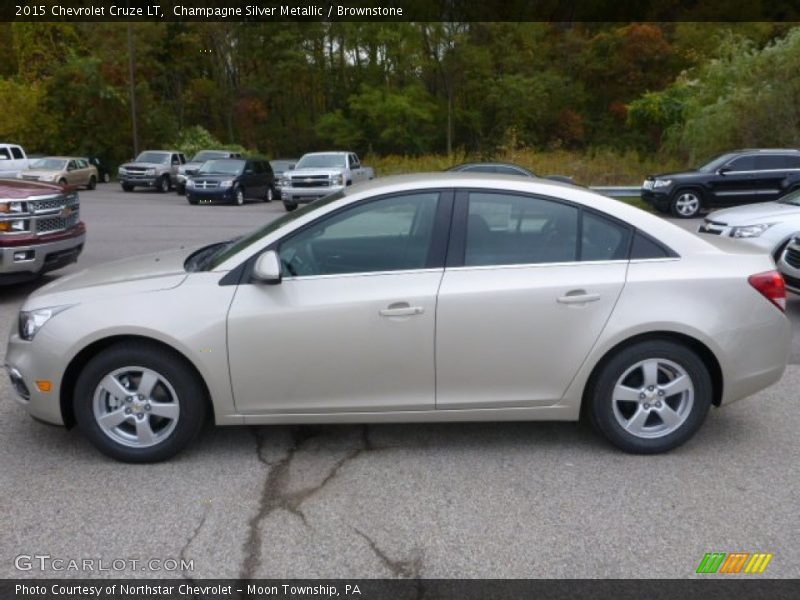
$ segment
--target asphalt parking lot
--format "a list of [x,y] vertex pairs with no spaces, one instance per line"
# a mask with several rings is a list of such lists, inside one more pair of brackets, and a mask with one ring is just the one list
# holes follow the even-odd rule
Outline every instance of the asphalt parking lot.
[[[18,406],[4,376],[0,388],[0,577],[79,577],[93,573],[15,569],[15,556],[48,555],[56,559],[193,560],[193,570],[94,572],[94,576],[263,577],[421,577],[432,578],[644,577],[691,577],[706,552],[773,552],[768,577],[800,578],[800,549],[796,502],[800,494],[800,414],[795,407],[800,378],[800,340],[795,337],[791,364],[779,385],[711,415],[697,436],[682,448],[664,456],[632,456],[616,451],[585,426],[571,423],[532,423],[208,428],[189,450],[165,464],[139,466],[117,463],[96,452],[79,433],[36,423]],[[105,261],[160,249],[231,238],[283,213],[281,203],[234,206],[189,206],[183,197],[146,192],[125,194],[113,183],[80,195],[89,238],[81,261],[52,277]],[[37,286],[0,289],[0,336],[10,331],[25,295]],[[800,322],[800,299],[791,299],[788,310],[794,324]]]

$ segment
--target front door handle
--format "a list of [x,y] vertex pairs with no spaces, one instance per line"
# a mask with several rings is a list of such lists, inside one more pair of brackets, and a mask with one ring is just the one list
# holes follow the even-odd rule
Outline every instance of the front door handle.
[[400,302],[398,303],[393,303],[386,308],[379,311],[379,315],[386,317],[397,317],[418,315],[424,313],[424,308],[419,306],[411,306],[405,302]]
[[584,290],[575,290],[569,292],[565,295],[557,298],[557,302],[563,304],[583,304],[600,300],[600,294],[594,293],[588,293]]

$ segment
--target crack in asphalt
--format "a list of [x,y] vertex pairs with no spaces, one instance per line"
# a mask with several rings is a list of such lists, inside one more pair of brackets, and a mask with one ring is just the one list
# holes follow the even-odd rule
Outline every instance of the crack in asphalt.
[[[417,550],[410,559],[404,560],[393,560],[382,550],[372,538],[357,528],[353,527],[352,529],[365,540],[373,552],[383,564],[392,574],[395,578],[414,579],[419,580],[420,578],[423,562],[421,555]],[[417,597],[421,597],[421,588],[418,584]]]
[[292,430],[292,443],[284,457],[276,462],[268,461],[264,455],[266,438],[260,430],[255,432],[257,455],[260,462],[270,468],[263,485],[257,513],[248,522],[248,535],[244,545],[244,559],[240,573],[240,579],[251,579],[262,559],[260,526],[263,520],[276,510],[283,509],[298,517],[306,527],[311,528],[304,513],[300,508],[301,504],[318,493],[329,483],[336,478],[343,467],[364,452],[374,450],[369,436],[368,425],[362,428],[361,443],[338,460],[318,485],[292,492],[286,490],[289,480],[289,474],[292,461],[305,442],[319,435],[319,429],[307,426],[297,427]]
[[[187,560],[187,553],[189,548],[197,537],[204,526],[211,510],[211,501],[204,501],[205,508],[201,517],[197,525],[180,550],[179,557],[181,566],[182,568]],[[192,577],[188,576],[184,568],[181,573],[182,577],[192,583],[196,580]],[[196,594],[192,594],[192,598],[196,598]]]

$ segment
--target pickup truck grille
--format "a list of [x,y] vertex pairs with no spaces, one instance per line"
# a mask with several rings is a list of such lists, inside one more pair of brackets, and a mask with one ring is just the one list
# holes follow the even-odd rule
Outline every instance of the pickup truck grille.
[[133,167],[127,167],[124,169],[130,173],[138,174],[136,173],[142,173],[148,169],[149,168],[143,167],[135,167],[131,166]]
[[5,213],[0,216],[0,221],[24,222],[24,229],[6,232],[2,235],[18,235],[23,234],[28,235],[35,234],[44,235],[64,231],[77,225],[80,221],[79,210],[79,198],[77,193],[73,193],[22,201],[23,212],[15,213]]
[[77,212],[65,218],[59,217],[51,217],[38,219],[36,222],[36,232],[41,234],[57,232],[65,230],[78,224],[79,217]]
[[328,176],[310,176],[308,177],[302,177],[290,178],[291,187],[300,188],[329,187],[330,185],[330,180]]

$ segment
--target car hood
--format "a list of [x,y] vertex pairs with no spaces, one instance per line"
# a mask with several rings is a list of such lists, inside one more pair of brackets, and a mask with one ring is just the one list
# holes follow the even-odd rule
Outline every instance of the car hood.
[[284,175],[293,178],[301,178],[305,176],[321,176],[319,175],[333,176],[340,175],[344,170],[344,168],[329,168],[325,169],[309,168],[302,169],[296,169],[285,172]]
[[118,260],[87,268],[72,274],[66,275],[40,288],[29,297],[25,304],[25,310],[99,299],[119,294],[142,293],[174,288],[181,284],[188,275],[184,268],[185,259],[199,247],[182,247],[175,250],[155,253]]
[[122,164],[120,168],[128,168],[132,167],[145,168],[162,168],[167,166],[166,164],[160,163],[133,162]]
[[800,206],[785,203],[773,202],[766,202],[739,206],[712,212],[706,218],[707,220],[729,224],[757,224],[761,222],[767,222],[774,219],[781,220],[791,216],[795,216],[800,217]]
[[0,199],[5,200],[14,200],[40,196],[48,196],[62,193],[63,191],[61,187],[54,184],[41,182],[28,181],[20,179],[4,179],[0,181]]

